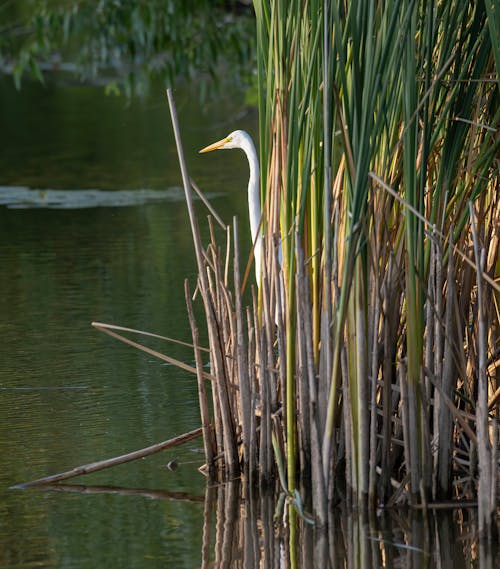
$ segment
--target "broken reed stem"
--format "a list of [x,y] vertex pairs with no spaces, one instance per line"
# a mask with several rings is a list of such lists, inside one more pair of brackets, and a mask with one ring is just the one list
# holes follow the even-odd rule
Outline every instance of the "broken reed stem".
[[234,254],[234,289],[236,316],[236,346],[237,372],[241,410],[242,421],[243,449],[244,453],[243,457],[244,463],[245,473],[249,478],[251,435],[251,415],[252,411],[250,386],[249,381],[249,375],[247,349],[244,332],[243,313],[241,297],[240,266],[238,230],[238,225],[237,218],[233,217],[233,224]]
[[370,454],[369,459],[369,482],[368,486],[369,502],[373,508],[376,503],[376,481],[377,427],[377,393],[378,367],[378,340],[380,309],[379,282],[375,274],[375,289],[373,293],[375,303],[372,324],[371,356],[370,383],[371,388],[370,399],[370,437],[369,450]]
[[[434,323],[434,375],[441,383],[443,363],[443,339],[444,335],[443,324],[443,254],[440,240],[436,237],[433,241],[434,253],[433,257],[435,266],[435,285],[434,289],[435,299],[434,311],[436,315]],[[441,395],[438,389],[434,389],[433,428],[433,432],[437,438],[439,437],[439,424],[442,406]],[[439,459],[439,438],[438,438],[433,453],[433,470],[436,471]],[[437,476],[433,476],[433,498],[436,499],[438,494]],[[431,326],[429,321],[426,326]]]
[[221,227],[224,230],[226,230],[227,225],[226,225],[200,189],[193,179],[190,178],[191,187],[195,192],[203,203],[206,206],[210,213]]
[[185,295],[189,321],[190,323],[194,346],[194,352],[196,365],[198,385],[198,395],[203,434],[203,438],[206,462],[209,475],[213,475],[214,461],[216,454],[216,444],[212,427],[205,383],[203,371],[203,363],[198,345],[198,329],[195,320],[188,281],[185,279]]
[[[188,365],[183,362],[140,344],[112,331],[113,326],[109,325],[105,325],[96,322],[92,322],[92,326],[98,330],[118,340],[155,357],[191,373],[196,374],[197,372],[196,368]],[[203,377],[211,381],[215,381],[215,376],[211,375],[206,372],[203,372]]]
[[[455,276],[454,255],[450,254],[448,262],[446,300],[444,327],[444,346],[442,370],[442,375],[437,378],[441,385],[441,392],[447,399],[452,398],[452,394],[455,387],[454,382],[455,375],[453,322],[454,318],[455,290]],[[446,406],[442,406],[439,413],[438,424],[439,442],[437,472],[437,498],[442,499],[447,499],[451,497],[452,462],[453,442],[453,423],[451,414]],[[452,250],[453,228],[450,228],[450,250]]]
[[315,490],[312,497],[318,524],[321,528],[326,526],[328,517],[328,506],[322,462],[320,427],[317,387],[318,380],[314,358],[312,338],[312,323],[310,311],[310,290],[303,257],[303,252],[298,239],[296,243],[297,259],[297,307],[299,338],[299,345],[304,353],[304,373],[302,379],[309,391],[307,402],[309,406],[307,417],[309,422],[303,421],[304,428],[310,430],[310,471],[311,483]]
[[[193,239],[198,267],[200,273],[203,266],[203,259],[201,242],[196,222],[191,191],[191,186],[184,157],[180,132],[178,122],[176,108],[171,89],[167,88],[167,95],[176,145],[181,172],[185,196]],[[205,281],[202,288],[207,289]]]
[[[122,326],[118,325],[108,324],[100,322],[92,322],[91,325],[97,328],[104,328],[112,330],[116,330],[128,332],[163,340],[180,345],[191,348],[196,347],[191,343],[190,343],[173,338],[153,333]],[[208,348],[197,346],[197,349],[204,352],[209,352]]]
[[488,414],[488,379],[486,373],[487,349],[487,333],[484,303],[483,275],[485,260],[485,250],[480,245],[476,227],[474,205],[469,201],[469,209],[476,267],[477,299],[477,342],[478,356],[477,383],[478,387],[476,409],[476,417],[480,476],[478,488],[479,532],[482,537],[487,537],[490,541],[496,508],[496,493],[495,489],[496,483],[496,465],[492,465],[488,425],[489,421]]

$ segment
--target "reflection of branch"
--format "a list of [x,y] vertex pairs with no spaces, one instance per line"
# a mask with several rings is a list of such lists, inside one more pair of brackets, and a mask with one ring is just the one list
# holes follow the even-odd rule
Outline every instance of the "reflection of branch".
[[45,490],[80,493],[85,494],[103,494],[132,495],[137,495],[157,500],[171,500],[196,503],[204,503],[204,496],[193,495],[183,492],[174,492],[159,490],[135,488],[129,488],[107,485],[99,485],[93,486],[73,484],[40,484],[38,487]]
[[100,461],[77,467],[69,471],[41,478],[28,482],[16,485],[13,488],[25,488],[49,484],[82,475],[98,471],[127,462],[135,460],[187,442],[198,437],[202,434],[202,429],[199,428],[169,440],[155,444],[145,448],[113,458]]

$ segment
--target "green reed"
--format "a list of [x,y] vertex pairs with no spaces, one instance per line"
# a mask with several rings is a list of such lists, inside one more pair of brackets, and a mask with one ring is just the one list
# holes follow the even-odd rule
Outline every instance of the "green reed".
[[[473,479],[474,450],[467,448],[465,462],[458,462],[457,445],[464,432],[465,413],[474,414],[477,391],[477,346],[483,339],[473,319],[477,311],[468,203],[473,202],[489,264],[483,269],[492,300],[498,249],[498,83],[498,14],[492,3],[391,1],[384,2],[319,0],[255,1],[258,50],[258,72],[263,210],[268,262],[278,234],[281,242],[286,354],[284,385],[279,386],[283,405],[289,491],[297,487],[297,469],[318,481],[323,498],[339,477],[345,477],[354,502],[389,500],[427,501],[468,492],[451,484],[463,467]],[[486,309],[489,326],[486,341],[490,355],[498,350],[498,321],[492,304]],[[488,378],[489,398],[494,395],[498,382],[494,371]],[[307,289],[306,318],[297,298]],[[491,428],[487,447],[491,461],[494,439]],[[303,269],[308,285],[298,284]],[[298,267],[298,250],[306,265]]]

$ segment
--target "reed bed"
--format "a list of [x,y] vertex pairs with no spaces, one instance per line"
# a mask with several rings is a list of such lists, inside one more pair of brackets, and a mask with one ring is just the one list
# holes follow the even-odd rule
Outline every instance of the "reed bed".
[[[499,337],[499,100],[500,28],[495,3],[443,2],[255,0],[259,99],[263,257],[261,282],[254,285],[243,276],[246,260],[240,259],[237,220],[222,232],[210,225],[210,242],[202,246],[191,204],[190,215],[199,271],[196,291],[204,305],[209,342],[211,390],[206,390],[202,357],[196,352],[207,466],[213,475],[231,479],[241,474],[251,483],[266,484],[278,479],[300,515],[304,498],[319,525],[327,525],[329,505],[341,496],[353,505],[423,505],[442,500],[478,500],[480,531],[486,535],[493,528],[497,502],[500,341]],[[197,325],[190,310],[194,345],[198,346]],[[190,181],[183,165],[183,175],[189,205]],[[189,307],[192,290],[185,288]],[[176,138],[183,163],[179,132]]]

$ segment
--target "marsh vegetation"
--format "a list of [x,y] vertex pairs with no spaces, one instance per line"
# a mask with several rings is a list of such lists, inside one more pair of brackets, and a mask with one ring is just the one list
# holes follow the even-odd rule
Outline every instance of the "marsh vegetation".
[[246,261],[239,258],[237,221],[221,245],[214,225],[210,242],[203,247],[197,235],[197,220],[191,220],[200,272],[195,287],[205,306],[209,343],[214,417],[209,416],[202,359],[197,351],[198,372],[208,465],[224,479],[239,476],[265,484],[278,477],[291,503],[302,513],[299,489],[304,489],[319,527],[327,524],[329,505],[341,497],[353,505],[424,505],[441,500],[478,501],[480,531],[487,534],[495,525],[498,460],[498,272],[499,250],[498,26],[493,3],[443,2],[254,2],[257,30],[262,220],[264,247],[261,282],[254,286],[245,278]]
[[[263,488],[278,488],[288,505],[290,564],[297,564],[297,526],[305,532],[312,521],[316,528],[336,528],[335,506],[363,511],[408,506],[426,511],[439,505],[478,505],[480,536],[493,535],[498,494],[499,346],[499,106],[500,26],[494,1],[367,2],[255,0],[261,189],[263,254],[259,283],[253,280],[252,256],[240,255],[243,219],[221,228],[211,218],[200,234],[204,218],[190,204],[190,218],[199,275],[184,287],[193,341],[207,472],[213,482],[242,477],[246,506],[252,507],[255,487],[262,488],[261,513],[247,518],[254,529],[272,516]],[[102,17],[116,22],[86,43],[76,70],[87,80],[113,69],[107,91],[146,91],[139,68],[149,77],[172,80],[189,71],[194,60],[216,64],[210,56],[226,27],[235,46],[241,37],[228,18],[210,41],[197,49],[199,21],[184,38],[190,47],[172,61],[168,43],[177,32],[170,19],[154,17],[144,3],[135,10],[105,12],[110,4],[102,2]],[[26,68],[41,77],[46,66],[61,64],[54,46],[66,41],[70,51],[90,23],[99,24],[84,1],[74,13],[46,9],[31,27],[2,35],[2,65],[19,79]],[[353,518],[345,539],[349,543],[367,526]],[[226,511],[218,504],[220,519],[235,520],[233,501]],[[260,542],[243,528],[239,536],[248,536],[253,552]],[[190,200],[190,179],[183,165],[186,196]],[[134,29],[133,42],[120,42],[129,29]],[[236,57],[248,63],[249,53],[235,49]],[[169,33],[158,43],[158,26]],[[225,546],[226,533],[216,542]]]

